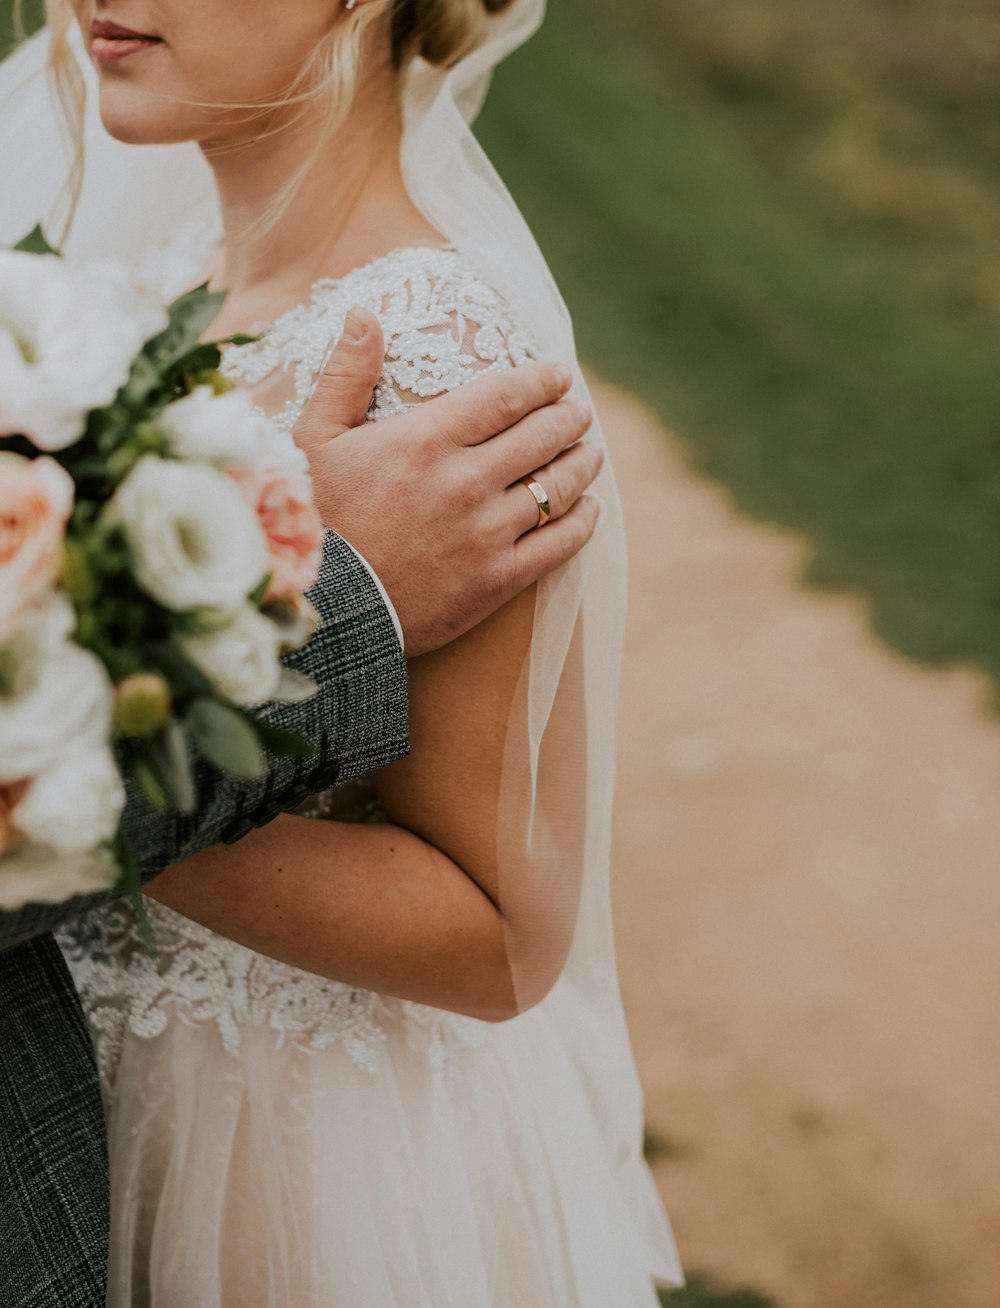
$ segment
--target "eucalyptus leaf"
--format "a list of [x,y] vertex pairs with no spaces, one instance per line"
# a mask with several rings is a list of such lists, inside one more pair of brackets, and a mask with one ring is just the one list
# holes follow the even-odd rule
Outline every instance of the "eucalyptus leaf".
[[186,716],[186,723],[192,736],[203,756],[221,770],[231,776],[252,779],[260,778],[266,771],[266,761],[257,730],[248,718],[236,709],[208,696],[200,696],[191,703]]
[[268,751],[280,757],[301,758],[308,758],[318,753],[316,744],[300,733],[276,725],[261,719],[254,719],[255,727],[262,743]]
[[133,755],[130,759],[128,765],[128,774],[154,810],[161,811],[168,806],[168,796],[153,768],[146,759],[138,755]]
[[183,726],[174,718],[170,718],[164,729],[164,747],[172,779],[172,787],[178,810],[183,813],[191,813],[195,811],[197,798],[191,763],[191,753],[187,736]]
[[172,807],[180,813],[192,812],[193,796],[193,787],[185,758],[178,767],[177,755],[178,751],[177,742],[169,742],[166,727],[160,735],[145,742],[144,747],[146,756]]

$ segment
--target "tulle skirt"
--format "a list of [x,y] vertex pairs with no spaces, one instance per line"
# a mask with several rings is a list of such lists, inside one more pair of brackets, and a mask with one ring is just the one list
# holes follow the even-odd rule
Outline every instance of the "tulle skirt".
[[[648,1195],[658,1217],[641,1232],[597,1130],[577,1075],[542,1007],[499,1026],[460,1020],[444,1033],[433,1020],[424,1026],[388,1002],[375,1040],[341,1039],[320,1050],[283,1043],[267,1025],[241,1027],[237,1053],[226,1051],[215,1023],[172,1019],[152,1038],[126,1034],[108,1100],[112,1201],[109,1308],[656,1308],[653,1276],[675,1283],[680,1275],[672,1240],[655,1196]],[[629,1185],[653,1186],[639,1159]]]

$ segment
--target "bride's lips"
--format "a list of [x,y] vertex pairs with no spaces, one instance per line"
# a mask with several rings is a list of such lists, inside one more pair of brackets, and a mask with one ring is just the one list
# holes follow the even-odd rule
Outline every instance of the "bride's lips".
[[162,43],[160,38],[128,29],[110,21],[96,19],[91,22],[90,33],[91,38],[90,49],[93,58],[99,63],[111,63],[152,48]]

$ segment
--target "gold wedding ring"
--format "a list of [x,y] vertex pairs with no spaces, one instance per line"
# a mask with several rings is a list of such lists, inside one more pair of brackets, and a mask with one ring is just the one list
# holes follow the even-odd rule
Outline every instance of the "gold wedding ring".
[[550,501],[547,493],[542,485],[529,474],[519,479],[521,483],[527,487],[537,502],[539,516],[536,527],[543,527],[552,518],[552,510]]

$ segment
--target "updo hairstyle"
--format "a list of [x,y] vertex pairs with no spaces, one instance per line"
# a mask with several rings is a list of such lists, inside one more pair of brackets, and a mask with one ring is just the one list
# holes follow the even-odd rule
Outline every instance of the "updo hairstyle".
[[392,12],[392,41],[394,61],[399,68],[413,55],[419,55],[432,64],[448,68],[482,43],[488,16],[508,9],[514,0],[394,0]]

